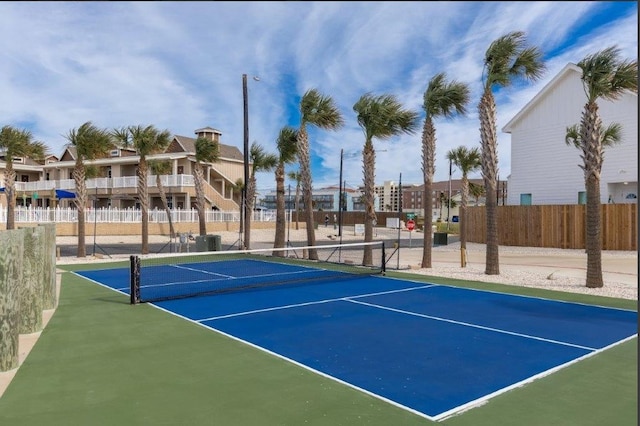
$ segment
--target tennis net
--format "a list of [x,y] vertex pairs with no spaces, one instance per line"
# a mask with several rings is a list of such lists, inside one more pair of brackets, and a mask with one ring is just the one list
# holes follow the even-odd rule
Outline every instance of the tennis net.
[[384,241],[262,249],[205,252],[152,256],[130,256],[130,298],[132,304],[150,302],[237,291],[261,287],[323,280],[336,281],[364,275],[384,274],[385,270]]

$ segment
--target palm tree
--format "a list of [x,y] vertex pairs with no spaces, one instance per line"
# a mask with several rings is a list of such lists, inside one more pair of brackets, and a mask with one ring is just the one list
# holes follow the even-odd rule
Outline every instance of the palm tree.
[[196,209],[198,213],[199,223],[199,235],[202,236],[206,235],[205,197],[205,184],[203,163],[214,163],[219,161],[220,156],[218,143],[210,139],[203,137],[198,137],[195,142],[195,159],[194,172],[196,195]]
[[[257,192],[257,188],[256,173],[264,171],[270,171],[274,169],[278,162],[278,158],[276,155],[266,153],[263,147],[254,141],[250,148],[250,156],[251,172],[247,188],[247,195],[246,199],[247,207],[247,211],[253,212],[254,208],[254,202]],[[245,249],[250,249],[250,233],[251,215],[247,215],[244,231],[245,235],[244,241],[245,243]]]
[[7,199],[7,215],[6,230],[15,229],[15,219],[16,193],[15,189],[16,173],[13,167],[13,159],[16,157],[28,157],[37,161],[44,159],[46,152],[46,147],[43,142],[34,141],[31,131],[23,129],[17,129],[11,126],[7,125],[2,127],[0,134],[0,150],[4,150],[5,161],[6,165],[4,175],[5,195]]
[[139,163],[137,169],[137,187],[141,210],[142,222],[142,237],[141,254],[149,254],[148,240],[149,229],[148,220],[149,200],[147,183],[148,171],[148,167],[147,156],[163,152],[168,147],[172,140],[170,132],[167,130],[160,131],[153,125],[146,126],[138,125],[119,129],[114,129],[112,135],[125,147],[133,147],[139,156]]
[[156,185],[164,208],[167,215],[170,229],[170,238],[174,238],[176,234],[172,220],[171,213],[167,199],[166,193],[161,177],[163,175],[169,175],[172,171],[172,166],[170,162],[166,160],[150,160],[149,164],[151,171],[156,177]]
[[296,230],[299,230],[299,202],[301,186],[301,175],[299,171],[292,171],[287,174],[288,178],[296,181],[295,205],[296,217]]
[[576,65],[583,70],[581,78],[587,99],[582,114],[580,125],[568,127],[565,141],[569,145],[573,145],[580,150],[584,165],[578,166],[584,171],[585,186],[587,198],[586,207],[586,240],[587,266],[586,287],[593,288],[603,287],[602,264],[600,177],[605,149],[621,140],[621,124],[613,123],[604,128],[599,112],[598,99],[611,100],[618,100],[624,92],[630,90],[637,93],[638,83],[637,61],[625,60],[620,59],[620,52],[616,45],[587,56]]
[[478,205],[480,197],[482,197],[485,193],[485,189],[483,185],[476,184],[472,182],[469,182],[469,193],[475,200],[475,204]]
[[529,81],[536,81],[542,76],[545,70],[541,52],[536,46],[527,46],[524,32],[516,31],[508,33],[492,42],[485,54],[483,70],[483,92],[478,106],[480,122],[482,165],[482,173],[486,195],[486,262],[485,275],[499,275],[499,268],[497,202],[498,161],[497,148],[497,113],[495,99],[492,91],[494,87],[508,87],[517,77]]
[[[278,163],[275,169],[276,191],[276,223],[274,243],[274,248],[285,248],[286,215],[285,206],[285,166],[294,162],[296,156],[297,136],[297,130],[289,126],[285,126],[280,130],[277,141],[278,157]],[[273,256],[284,256],[284,251],[274,251]]]
[[90,122],[86,122],[78,128],[70,130],[65,137],[71,145],[75,147],[76,151],[75,165],[72,174],[75,184],[76,195],[74,201],[78,211],[78,234],[77,257],[86,257],[86,248],[85,239],[86,235],[85,222],[85,212],[88,196],[86,185],[86,179],[96,175],[94,168],[85,164],[84,162],[106,157],[113,144],[111,136],[107,130],[98,128]]
[[[307,130],[307,125],[312,125],[322,129],[331,130],[338,130],[344,123],[342,116],[340,112],[332,98],[321,94],[317,89],[310,89],[302,97],[300,103],[300,109],[301,115],[297,143],[297,154],[300,166],[299,170],[301,177],[303,200],[303,204],[305,208],[307,233],[307,246],[315,246],[315,237],[312,190],[312,179],[310,163],[310,151],[309,140]],[[308,255],[309,259],[318,260],[317,250],[313,249],[308,249]]]
[[457,166],[462,172],[461,188],[460,227],[461,267],[466,267],[466,216],[467,202],[469,194],[469,183],[468,174],[481,168],[480,152],[478,148],[468,148],[464,146],[460,146],[447,152],[447,159]]
[[[374,202],[375,198],[374,188],[375,182],[375,152],[373,144],[373,138],[385,140],[402,133],[410,134],[415,132],[418,126],[418,113],[414,111],[403,108],[399,101],[393,95],[385,94],[377,96],[366,92],[354,105],[353,109],[357,115],[357,120],[365,135],[363,154],[364,189],[363,194],[365,203],[365,242],[373,242],[373,224],[376,219]],[[372,247],[368,246],[364,249],[363,265],[371,265],[373,261],[372,252]]]
[[424,185],[424,191],[423,195],[424,205],[425,231],[423,235],[423,254],[421,268],[432,268],[432,234],[426,221],[428,217],[431,222],[433,205],[432,196],[433,191],[432,187],[435,168],[436,131],[433,119],[440,117],[450,118],[455,114],[466,114],[466,106],[469,101],[469,89],[467,85],[456,81],[447,82],[446,73],[437,73],[429,82],[424,94],[422,107],[425,112],[425,117],[422,135],[422,166]]

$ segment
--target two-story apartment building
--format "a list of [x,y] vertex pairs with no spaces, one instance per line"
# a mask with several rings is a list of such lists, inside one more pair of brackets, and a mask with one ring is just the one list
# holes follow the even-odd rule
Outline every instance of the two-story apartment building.
[[[226,211],[238,211],[241,200],[241,191],[234,186],[236,182],[243,179],[244,173],[243,155],[237,147],[220,143],[221,132],[211,127],[195,130],[196,138],[175,135],[169,146],[163,153],[147,156],[147,161],[166,161],[170,163],[172,172],[160,178],[171,207],[183,209],[193,208],[195,201],[195,186],[193,174],[195,162],[195,142],[197,137],[209,138],[219,144],[220,160],[214,163],[205,164],[205,197],[207,208]],[[75,183],[72,177],[76,159],[75,146],[66,146],[60,158],[50,156],[41,164],[29,159],[13,159],[13,166],[17,173],[16,184],[18,204],[52,207],[58,205],[72,205],[69,199],[60,199],[57,190],[64,190],[71,193],[75,190]],[[86,180],[90,196],[90,206],[123,208],[140,206],[137,196],[137,168],[140,159],[135,150],[118,147],[114,145],[108,157],[86,162],[86,164],[98,168],[98,177]],[[162,208],[155,175],[151,175],[148,179],[151,208]],[[4,182],[5,161],[0,155],[0,182]],[[0,202],[6,204],[6,197],[2,196]]]

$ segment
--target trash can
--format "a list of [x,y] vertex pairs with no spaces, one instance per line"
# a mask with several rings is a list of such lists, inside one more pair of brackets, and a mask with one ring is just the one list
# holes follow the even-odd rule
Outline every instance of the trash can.
[[195,241],[196,251],[198,252],[202,252],[209,251],[208,248],[208,243],[206,237],[207,236],[200,236],[200,235],[195,237]]
[[207,235],[207,245],[208,251],[222,251],[221,236],[222,235],[213,235],[209,234],[211,235]]
[[434,246],[437,245],[447,245],[448,243],[448,234],[445,232],[435,232],[433,235],[433,242]]

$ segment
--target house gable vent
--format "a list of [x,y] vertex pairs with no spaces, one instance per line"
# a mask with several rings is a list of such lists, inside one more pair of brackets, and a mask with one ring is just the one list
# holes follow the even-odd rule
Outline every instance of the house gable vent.
[[13,157],[13,162],[18,163],[24,163],[24,157]]
[[118,149],[114,149],[116,150],[111,150],[110,153],[110,157],[119,157],[120,155],[120,150]]

